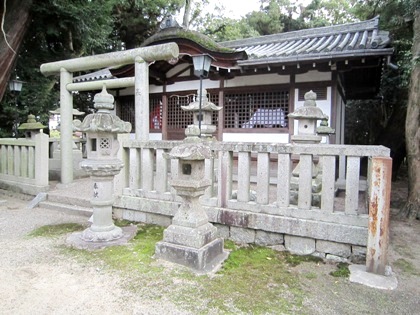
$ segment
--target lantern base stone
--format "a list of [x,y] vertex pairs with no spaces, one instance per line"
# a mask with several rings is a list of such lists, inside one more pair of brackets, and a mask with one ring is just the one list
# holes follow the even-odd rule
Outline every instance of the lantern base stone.
[[[133,239],[137,232],[137,226],[133,225],[120,228],[117,229],[121,229],[121,236],[116,239],[104,240],[100,240],[96,239],[95,241],[91,240],[90,241],[85,238],[85,233],[89,228],[82,232],[76,232],[71,234],[67,237],[66,242],[69,246],[74,247],[79,249],[94,250],[100,249],[112,246],[124,245],[125,244],[132,239]],[[102,233],[112,233],[113,231],[108,232],[99,232]]]
[[223,262],[229,256],[228,252],[224,251],[223,246],[224,242],[222,238],[216,239],[209,243],[199,249],[165,242],[164,241],[156,243],[155,252],[155,258],[164,260],[185,266],[192,269],[195,272],[199,274],[206,274],[218,270]]
[[181,245],[183,246],[195,248],[201,248],[215,239],[216,234],[217,230],[211,223],[208,223],[203,225],[196,228],[192,228],[187,226],[182,226],[171,224],[164,232],[164,237],[163,241],[168,243]]

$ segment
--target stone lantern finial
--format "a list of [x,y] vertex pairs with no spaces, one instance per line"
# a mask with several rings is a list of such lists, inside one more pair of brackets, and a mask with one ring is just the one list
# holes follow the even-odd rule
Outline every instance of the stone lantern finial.
[[25,133],[25,137],[28,138],[32,138],[37,134],[43,131],[41,130],[47,127],[42,124],[42,123],[36,121],[35,116],[29,113],[28,117],[27,122],[22,124],[18,127],[18,130],[23,130]]
[[98,110],[98,112],[110,112],[108,111],[114,109],[114,99],[113,95],[109,94],[106,89],[106,85],[104,84],[101,92],[96,94],[95,94],[93,102],[94,102],[94,108]]

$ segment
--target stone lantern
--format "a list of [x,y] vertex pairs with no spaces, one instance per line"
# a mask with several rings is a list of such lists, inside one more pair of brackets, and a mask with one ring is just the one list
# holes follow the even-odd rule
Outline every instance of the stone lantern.
[[[212,139],[213,135],[216,130],[216,126],[212,124],[213,111],[220,111],[222,108],[209,101],[207,97],[207,91],[203,90],[200,96],[200,90],[197,91],[199,101],[195,100],[195,101],[186,106],[180,106],[184,110],[193,112],[193,124],[200,127],[198,129],[202,131],[200,136],[206,139]],[[201,103],[201,108],[199,107]]]
[[42,133],[44,128],[46,128],[47,127],[41,124],[41,123],[36,121],[35,116],[29,113],[27,122],[22,124],[18,127],[18,130],[23,130],[25,134],[25,138],[27,139],[31,139],[33,140],[37,134]]
[[[60,179],[61,175],[61,166],[62,162],[61,155],[61,148],[59,138],[49,138],[52,143],[52,158],[49,160],[50,178],[56,179]],[[83,159],[83,146],[82,142],[83,141],[79,142],[79,146],[74,142],[77,140],[81,140],[73,138],[72,147],[73,165],[73,169],[75,177],[81,177],[86,176],[86,173],[80,169],[80,163]],[[82,112],[76,109],[72,109],[73,118],[86,114]],[[61,111],[60,107],[55,110],[48,111],[51,114],[56,115],[60,115]],[[57,131],[60,131],[60,125],[57,126]]]
[[112,206],[114,201],[113,190],[113,184],[114,176],[118,174],[123,167],[123,163],[117,158],[117,152],[120,147],[116,136],[120,133],[127,133],[131,131],[131,124],[123,121],[118,117],[110,112],[114,106],[114,97],[106,92],[105,85],[102,92],[95,95],[94,100],[94,106],[97,112],[86,116],[83,122],[76,120],[73,123],[75,131],[85,132],[87,137],[87,159],[80,162],[80,167],[90,175],[93,182],[93,195],[91,199],[91,204],[93,208],[92,225],[84,231],[70,239],[70,243],[78,247],[85,248],[98,248],[121,243],[133,236],[135,232],[132,228],[124,230],[114,225],[112,217]]
[[178,210],[173,219],[172,223],[164,232],[164,236],[163,241],[157,243],[155,250],[155,257],[183,265],[188,267],[199,273],[204,273],[209,272],[215,269],[226,259],[228,255],[223,248],[224,239],[216,238],[217,228],[212,225],[208,220],[207,214],[199,202],[199,198],[203,195],[206,188],[210,186],[210,180],[205,178],[205,159],[212,159],[213,155],[211,149],[199,138],[200,132],[198,126],[194,125],[190,125],[186,130],[187,137],[182,144],[173,148],[167,156],[170,159],[178,159],[178,176],[172,179],[170,183],[177,193],[183,200]]
[[[302,144],[316,144],[321,142],[322,138],[321,136],[317,134],[317,121],[320,120],[324,121],[328,120],[328,116],[323,113],[321,109],[316,106],[316,100],[317,96],[316,93],[311,90],[305,94],[304,106],[298,108],[287,116],[298,121],[298,133],[291,136],[292,142]],[[312,173],[308,175],[312,176],[312,200],[311,204],[315,206],[319,206],[321,201],[322,182],[320,168],[313,164],[312,167]],[[290,202],[296,205],[298,200],[299,178],[301,171],[299,162],[292,172],[292,176],[290,186],[291,190],[290,195]]]
[[311,90],[305,94],[304,106],[298,108],[287,116],[298,121],[298,134],[291,136],[292,142],[299,143],[321,143],[322,137],[316,134],[317,125],[317,121],[322,120],[329,119],[327,115],[323,114],[322,110],[316,106],[316,100],[317,96],[316,93]]

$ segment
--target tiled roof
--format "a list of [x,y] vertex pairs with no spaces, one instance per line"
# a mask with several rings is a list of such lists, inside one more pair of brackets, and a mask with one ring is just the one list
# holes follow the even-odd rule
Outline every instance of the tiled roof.
[[111,79],[115,78],[112,74],[109,68],[104,68],[106,69],[103,69],[96,71],[83,75],[78,76],[73,78],[73,82],[77,82],[94,81],[98,80]]
[[329,60],[360,56],[379,55],[391,55],[393,50],[387,47],[390,42],[387,32],[378,30],[379,18],[376,18],[362,22],[302,30],[258,37],[219,43],[223,46],[240,51],[245,50],[248,55],[249,59],[238,61],[238,65],[254,65],[270,63],[287,63],[303,61]]

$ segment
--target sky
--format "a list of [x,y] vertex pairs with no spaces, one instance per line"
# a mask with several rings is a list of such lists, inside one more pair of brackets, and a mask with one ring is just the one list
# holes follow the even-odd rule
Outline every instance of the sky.
[[229,16],[229,17],[238,19],[239,18],[246,15],[248,13],[254,11],[259,11],[260,5],[260,1],[258,0],[210,0],[210,6],[213,5],[217,4],[221,7],[223,5],[226,10],[226,12],[225,16]]

